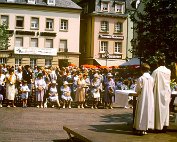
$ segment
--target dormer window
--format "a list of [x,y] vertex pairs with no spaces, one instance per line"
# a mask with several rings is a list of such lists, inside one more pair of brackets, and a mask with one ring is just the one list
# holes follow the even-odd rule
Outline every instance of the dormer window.
[[123,13],[123,4],[115,4],[115,12],[119,13]]
[[55,5],[55,0],[47,0],[47,4],[50,5]]
[[28,0],[28,3],[31,4],[35,4],[35,0]]
[[105,2],[102,2],[101,5],[101,11],[106,12],[110,11],[109,10],[109,3]]

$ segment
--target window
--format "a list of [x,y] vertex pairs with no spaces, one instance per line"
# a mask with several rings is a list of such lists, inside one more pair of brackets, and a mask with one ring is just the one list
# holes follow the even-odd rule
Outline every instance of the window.
[[121,4],[116,4],[115,7],[115,12],[122,13],[123,13],[123,5]]
[[59,46],[59,52],[66,52],[67,48],[67,40],[60,40],[60,45],[59,43],[60,48]]
[[17,70],[20,65],[21,65],[22,59],[15,59],[15,69]]
[[16,37],[15,40],[15,47],[23,47],[23,38],[21,37]]
[[35,4],[35,0],[28,0],[28,3],[31,4]]
[[109,30],[109,23],[106,21],[102,21],[101,24],[101,31],[104,32],[108,32]]
[[39,18],[34,18],[34,16],[31,20],[31,28],[34,29],[38,29],[39,27]]
[[45,47],[48,48],[53,48],[53,39],[46,39],[46,43]]
[[45,59],[45,66],[51,66],[52,64],[52,60],[50,59]]
[[36,38],[31,38],[30,48],[31,47],[38,47],[38,39]]
[[7,27],[9,22],[9,17],[5,15],[1,15],[1,25],[5,24]]
[[108,8],[109,4],[107,3],[101,3],[101,11],[108,12]]
[[53,30],[54,24],[54,20],[52,19],[46,19],[46,29],[49,30]]
[[67,31],[68,29],[68,20],[65,20],[61,19],[60,28],[60,30],[64,30]]
[[0,64],[6,64],[7,62],[7,58],[0,58]]
[[7,0],[7,2],[15,2],[15,0]]
[[30,59],[30,66],[33,70],[34,68],[37,64],[36,63],[36,59]]
[[115,22],[115,33],[122,32],[122,23],[117,22],[116,24]]
[[19,28],[23,28],[24,26],[24,17],[17,16],[16,19],[16,27]]
[[106,41],[101,41],[100,53],[101,52],[105,52],[108,48],[108,42]]
[[122,48],[122,43],[120,42],[115,42],[114,53],[121,53],[122,51],[121,52]]
[[47,0],[47,4],[50,5],[55,5],[55,0]]

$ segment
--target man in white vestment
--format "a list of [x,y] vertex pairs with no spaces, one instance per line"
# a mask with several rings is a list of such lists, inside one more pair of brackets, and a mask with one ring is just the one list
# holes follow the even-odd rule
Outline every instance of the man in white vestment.
[[154,129],[154,96],[153,91],[154,81],[150,74],[149,73],[150,66],[149,65],[144,63],[144,64],[141,65],[141,70],[143,74],[138,80],[137,82],[136,91],[138,95],[136,109],[134,122],[134,126],[133,126],[137,133],[137,134],[142,135],[146,134],[148,129]]
[[154,93],[155,111],[155,130],[163,130],[163,132],[166,132],[167,126],[169,126],[169,107],[171,96],[170,79],[171,75],[171,71],[165,67],[165,56],[161,56],[159,60],[158,61],[158,65],[159,67],[155,70],[153,71],[152,76],[154,79]]

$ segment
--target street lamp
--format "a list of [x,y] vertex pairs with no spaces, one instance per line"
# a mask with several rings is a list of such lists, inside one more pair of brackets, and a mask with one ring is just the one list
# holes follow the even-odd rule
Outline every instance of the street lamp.
[[105,51],[106,65],[107,67],[107,60],[109,57],[109,53],[107,49]]

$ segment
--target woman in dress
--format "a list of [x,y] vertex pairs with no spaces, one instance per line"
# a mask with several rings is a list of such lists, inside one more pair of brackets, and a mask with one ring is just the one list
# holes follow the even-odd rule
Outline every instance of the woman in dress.
[[36,95],[37,108],[41,107],[42,109],[43,107],[43,101],[46,87],[46,83],[44,79],[43,80],[43,75],[44,74],[40,73],[37,75],[37,79],[35,81]]
[[12,106],[15,107],[16,107],[14,104],[14,102],[16,91],[15,85],[16,81],[16,76],[14,72],[14,69],[12,68],[9,69],[9,74],[6,75],[6,99],[8,100],[7,107],[10,107],[10,104],[8,103],[12,102]]
[[76,92],[75,101],[78,102],[78,108],[84,108],[84,105],[83,107],[85,100],[85,88],[84,88],[86,85],[85,81],[83,77],[83,74],[81,73],[79,73],[79,77],[77,83],[77,87]]
[[68,87],[68,82],[66,81],[65,80],[62,87],[61,85],[61,89],[60,89],[62,93],[62,96],[61,97],[63,101],[63,108],[67,107],[66,106],[67,103],[68,105],[68,107],[71,108],[71,103],[72,99],[71,94],[71,90],[69,86]]
[[115,83],[113,79],[113,75],[110,73],[107,74],[107,79],[105,83],[105,94],[104,95],[105,107],[107,107],[111,109],[113,108],[112,105],[113,101],[112,103],[112,100],[115,94]]

